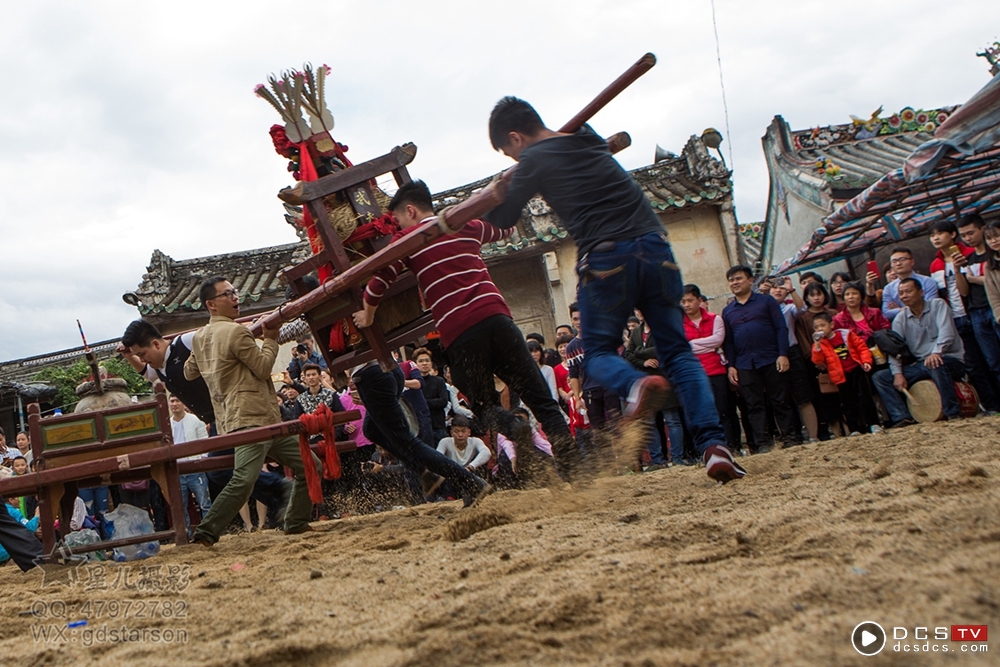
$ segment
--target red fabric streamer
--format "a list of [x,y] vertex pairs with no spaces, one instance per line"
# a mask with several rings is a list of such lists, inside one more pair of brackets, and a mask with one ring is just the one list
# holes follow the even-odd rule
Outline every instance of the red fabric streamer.
[[395,234],[399,229],[399,225],[390,211],[368,223],[358,226],[354,232],[344,241],[344,245],[348,245],[352,243],[380,236]]
[[348,345],[347,339],[344,333],[344,320],[338,320],[332,325],[329,340],[329,350],[338,356],[343,354],[347,351]]
[[[307,182],[317,180],[318,176],[307,142],[299,144],[300,157],[299,161],[301,180]],[[308,206],[303,206],[303,225],[306,230],[311,249],[314,255],[322,248],[322,241],[319,237]],[[325,264],[317,268],[318,278],[321,284],[332,276],[332,269],[329,265]]]
[[320,450],[324,460],[324,479],[331,480],[339,479],[341,475],[341,464],[336,447],[333,421],[334,413],[325,403],[321,403],[313,413],[301,415],[299,419],[306,431],[299,434],[300,453],[303,461],[310,498],[314,504],[323,502],[322,488],[309,443],[309,436],[320,434],[324,437],[320,445]]

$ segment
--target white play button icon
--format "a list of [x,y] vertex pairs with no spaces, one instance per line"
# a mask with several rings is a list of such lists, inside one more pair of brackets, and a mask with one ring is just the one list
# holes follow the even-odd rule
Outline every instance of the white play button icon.
[[852,644],[857,652],[862,655],[869,656],[873,656],[877,654],[884,648],[886,641],[886,635],[884,630],[878,623],[867,621],[857,625],[852,632]]

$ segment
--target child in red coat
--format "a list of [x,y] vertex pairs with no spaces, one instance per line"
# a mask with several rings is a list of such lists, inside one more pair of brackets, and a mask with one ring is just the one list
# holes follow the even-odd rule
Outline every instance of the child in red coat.
[[881,432],[867,374],[871,370],[873,361],[870,350],[861,338],[847,329],[834,329],[831,316],[826,312],[816,314],[813,320],[815,342],[812,349],[812,360],[815,365],[828,373],[832,382],[838,386],[840,399],[846,421],[851,429],[851,435],[858,435],[863,432]]

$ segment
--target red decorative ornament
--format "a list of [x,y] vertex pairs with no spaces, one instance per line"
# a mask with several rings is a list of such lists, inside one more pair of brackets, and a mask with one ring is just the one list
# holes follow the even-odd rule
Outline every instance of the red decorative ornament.
[[284,126],[276,124],[271,127],[269,132],[276,152],[280,155],[289,159],[295,159],[298,155],[298,148],[297,144],[291,142],[287,137]]

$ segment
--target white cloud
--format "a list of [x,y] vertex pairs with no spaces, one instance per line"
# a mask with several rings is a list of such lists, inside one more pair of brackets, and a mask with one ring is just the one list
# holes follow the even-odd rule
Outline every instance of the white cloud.
[[[627,130],[634,145],[619,157],[628,169],[650,163],[655,143],[678,153],[689,136],[711,125],[725,131],[709,2],[631,0],[559,2],[512,0],[503,3],[429,2],[167,3],[24,3],[7,7],[0,31],[0,68],[6,80],[0,102],[0,232],[4,261],[0,276],[0,359],[11,359],[77,345],[75,318],[81,318],[92,341],[117,336],[136,312],[121,302],[120,294],[135,288],[155,247],[178,259],[293,241],[275,193],[290,182],[283,160],[272,152],[267,131],[278,116],[251,92],[271,71],[327,62],[333,69],[327,96],[337,122],[336,137],[351,147],[350,158],[363,162],[409,140],[420,148],[410,171],[438,190],[461,185],[510,166],[489,148],[485,122],[495,100],[508,93],[531,100],[551,126],[559,126],[646,50],[658,54],[659,65],[593,119],[594,127],[604,134]],[[717,0],[718,23],[732,131],[722,149],[733,151],[738,216],[745,221],[762,219],[768,182],[759,140],[774,114],[783,114],[795,128],[847,121],[848,114],[865,115],[884,103],[886,109],[961,103],[986,82],[985,63],[973,54],[996,37],[997,4],[987,0],[893,3],[844,1],[836,4],[794,1],[755,3]]]

